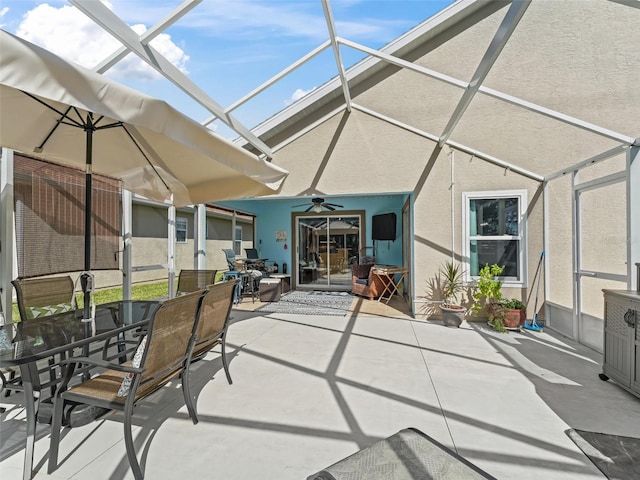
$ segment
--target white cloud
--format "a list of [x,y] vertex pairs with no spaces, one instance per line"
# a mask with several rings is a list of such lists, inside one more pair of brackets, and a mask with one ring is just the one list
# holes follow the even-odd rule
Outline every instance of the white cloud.
[[[72,6],[53,7],[46,4],[41,4],[25,14],[24,18],[16,32],[18,36],[43,47],[64,58],[75,62],[88,68],[93,68],[119,48],[121,44],[81,12]],[[108,76],[141,80],[149,80],[162,78],[159,74],[134,54],[131,53],[108,71]],[[189,58],[171,39],[168,34],[160,34],[150,44],[179,69],[186,73],[186,64]],[[131,27],[139,35],[146,31],[146,26],[139,24]],[[104,3],[111,9],[109,2]]]
[[289,105],[293,103],[307,95],[309,93],[315,90],[318,87],[314,87],[308,90],[299,89],[301,88],[296,89],[289,99],[285,101],[285,105]]
[[[0,20],[8,13],[9,9],[8,7],[3,7],[5,8],[0,9]],[[4,24],[0,22],[0,28],[4,27]]]

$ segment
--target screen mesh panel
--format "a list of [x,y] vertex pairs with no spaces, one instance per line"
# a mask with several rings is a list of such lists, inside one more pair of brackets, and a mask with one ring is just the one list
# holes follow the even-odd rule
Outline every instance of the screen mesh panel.
[[[14,164],[14,183],[18,277],[23,278],[84,270],[84,233],[85,175],[83,171],[53,163],[16,154]],[[92,270],[119,269],[118,255],[120,232],[120,180],[93,174],[91,265]]]

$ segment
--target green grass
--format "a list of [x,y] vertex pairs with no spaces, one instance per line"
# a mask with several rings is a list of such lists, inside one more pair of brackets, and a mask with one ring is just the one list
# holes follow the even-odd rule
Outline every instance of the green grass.
[[[155,283],[132,285],[132,300],[151,300],[168,296],[168,281],[153,282]],[[102,304],[122,300],[123,296],[122,286],[113,288],[99,290],[95,292],[95,304]],[[16,302],[12,306],[12,317],[13,321],[20,321],[20,316]],[[79,309],[83,307],[84,303],[83,295],[77,292],[76,297]],[[217,282],[223,281],[224,276],[224,272],[217,272],[215,280]]]
[[[157,283],[141,284],[132,286],[132,300],[150,300],[168,296],[168,281],[155,282]],[[102,304],[122,300],[123,296],[122,286],[113,288],[99,290],[95,292],[95,304]],[[15,302],[12,306],[12,317],[14,321],[19,321],[20,317],[17,305]],[[84,305],[84,301],[82,294],[76,294],[79,309]]]

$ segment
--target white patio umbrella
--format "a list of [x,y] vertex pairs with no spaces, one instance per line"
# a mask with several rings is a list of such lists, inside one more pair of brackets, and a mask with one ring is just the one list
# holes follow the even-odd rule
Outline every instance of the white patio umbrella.
[[0,29],[0,146],[61,163],[86,169],[85,242],[85,272],[91,271],[90,249],[91,176],[93,171],[123,180],[124,188],[153,199],[162,200],[172,197],[176,206],[235,198],[251,197],[273,193],[280,187],[288,172],[257,157],[217,135],[174,109],[165,102],[148,96],[82,67],[64,60],[48,51]]

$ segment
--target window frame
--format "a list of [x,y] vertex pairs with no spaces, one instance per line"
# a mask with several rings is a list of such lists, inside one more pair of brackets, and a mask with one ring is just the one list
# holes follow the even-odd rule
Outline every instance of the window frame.
[[232,247],[236,256],[243,256],[242,250],[243,242],[243,227],[240,225],[235,225],[235,228],[233,240],[233,245]]
[[[175,227],[176,243],[185,244],[188,240],[188,218],[181,216],[176,216],[175,221]],[[184,231],[184,240],[180,240],[179,232]],[[180,228],[178,224],[184,222],[184,228]]]
[[[528,205],[528,192],[524,189],[515,189],[511,190],[485,191],[462,192],[462,254],[465,276],[465,282],[471,283],[480,277],[471,275],[470,244],[472,240],[519,240],[518,263],[520,278],[508,277],[500,277],[505,287],[514,287],[525,288],[527,283],[527,244],[526,237],[528,217],[527,213]],[[489,236],[483,235],[469,236],[470,224],[470,200],[480,200],[501,199],[503,198],[518,198],[518,235],[499,235]]]

